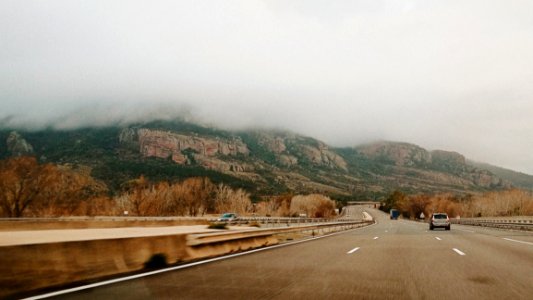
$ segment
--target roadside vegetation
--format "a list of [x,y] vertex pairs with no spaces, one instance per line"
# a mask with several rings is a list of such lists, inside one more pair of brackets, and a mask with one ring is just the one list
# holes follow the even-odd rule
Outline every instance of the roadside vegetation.
[[71,165],[40,164],[35,157],[14,157],[0,161],[0,217],[37,217],[126,215],[131,216],[197,216],[230,212],[246,215],[293,216],[330,217],[335,214],[336,203],[328,197],[316,194],[310,195],[287,195],[263,199],[253,204],[249,193],[243,189],[236,189],[222,183],[215,184],[208,177],[193,177],[174,182],[164,181],[153,182],[144,176],[123,182],[120,187],[120,193],[111,194],[104,183],[91,177],[90,170]]
[[387,212],[394,208],[399,210],[404,218],[419,219],[422,212],[427,217],[433,212],[445,212],[451,217],[463,217],[467,218],[478,217],[528,216],[533,216],[533,192],[517,189],[500,191],[474,195],[469,194],[461,196],[450,194],[443,194],[429,195],[425,194],[411,195],[404,194],[400,191],[395,191],[388,196],[381,207],[382,210]]
[[[232,187],[223,183],[214,183],[207,177],[194,177],[173,181],[153,181],[143,176],[122,182],[119,192],[111,193],[104,182],[93,178],[89,168],[70,164],[57,165],[49,163],[39,163],[35,157],[13,157],[0,161],[0,217],[24,217],[93,216],[119,215],[138,216],[198,216],[231,212],[243,215],[290,217],[306,217],[327,218],[335,216],[335,209],[342,207],[342,203],[320,194],[299,195],[285,194],[252,200],[250,193],[243,189]],[[398,209],[404,217],[413,219],[420,218],[421,214],[428,216],[433,212],[445,212],[454,217],[533,216],[533,193],[528,191],[513,189],[482,194],[468,194],[459,196],[451,194],[406,194],[400,191],[395,191],[387,196],[380,209],[388,212],[392,208]]]

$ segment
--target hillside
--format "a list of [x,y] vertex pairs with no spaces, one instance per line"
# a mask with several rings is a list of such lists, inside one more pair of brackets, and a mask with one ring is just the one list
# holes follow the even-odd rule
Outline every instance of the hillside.
[[485,163],[475,162],[467,159],[467,164],[480,169],[484,169],[489,171],[500,178],[513,183],[514,186],[525,189],[533,190],[533,176],[524,173],[511,170],[495,166]]
[[169,122],[158,121],[142,124],[134,124],[128,127],[87,128],[67,131],[45,130],[32,132],[8,129],[0,130],[0,158],[27,154],[36,155],[41,161],[84,166],[90,170],[92,176],[105,182],[112,192],[120,190],[123,183],[142,174],[154,181],[175,181],[194,176],[208,176],[215,182],[221,182],[250,191],[254,197],[284,193],[304,193],[319,192],[339,198],[377,199],[396,189],[412,192],[434,193],[438,192],[471,193],[508,188],[512,185],[523,187],[533,186],[532,176],[509,171],[505,173],[474,165],[459,153],[442,151],[428,151],[418,146],[405,143],[382,142],[350,148],[333,148],[318,140],[289,132],[263,130],[232,132],[179,121]]

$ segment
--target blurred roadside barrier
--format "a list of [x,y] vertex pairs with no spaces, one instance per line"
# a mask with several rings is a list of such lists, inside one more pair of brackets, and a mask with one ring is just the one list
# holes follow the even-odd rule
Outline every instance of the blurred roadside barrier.
[[[17,298],[31,295],[43,289],[57,288],[76,283],[89,282],[122,274],[142,271],[153,266],[160,267],[273,245],[282,242],[356,228],[373,224],[373,221],[356,221],[342,221],[285,226],[274,228],[270,228],[232,227],[232,230],[206,233],[185,233],[139,236],[123,236],[123,228],[108,229],[116,234],[112,237],[108,234],[104,237],[85,240],[52,242],[46,243],[29,243],[0,246],[0,298]],[[83,237],[84,230],[80,230],[80,236]],[[46,229],[41,233],[46,235]]]
[[533,217],[529,217],[509,218],[501,217],[499,218],[469,218],[451,219],[451,223],[454,224],[466,225],[475,226],[488,227],[519,230],[533,231]]

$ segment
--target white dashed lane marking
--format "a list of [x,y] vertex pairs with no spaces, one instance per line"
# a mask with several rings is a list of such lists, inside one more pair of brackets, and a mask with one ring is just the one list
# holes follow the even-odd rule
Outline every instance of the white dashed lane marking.
[[434,238],[440,241],[443,240],[439,237],[436,237]]
[[351,254],[359,250],[360,248],[361,247],[357,247],[347,252],[347,254]]
[[458,249],[457,248],[453,248],[453,252],[454,251],[458,254],[462,256],[465,256],[466,254]]
[[376,240],[380,238],[379,237],[375,237],[372,239]]

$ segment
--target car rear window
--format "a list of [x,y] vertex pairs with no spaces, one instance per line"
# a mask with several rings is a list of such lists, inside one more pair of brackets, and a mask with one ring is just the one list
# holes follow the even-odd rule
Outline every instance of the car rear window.
[[435,214],[434,217],[434,219],[446,219],[447,217],[447,215],[443,214]]

